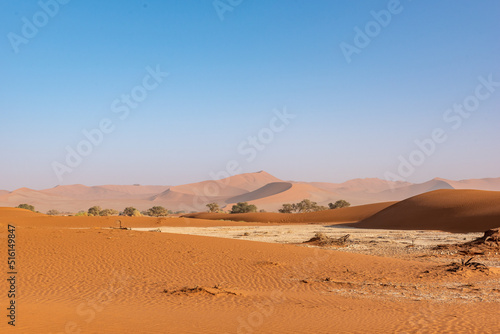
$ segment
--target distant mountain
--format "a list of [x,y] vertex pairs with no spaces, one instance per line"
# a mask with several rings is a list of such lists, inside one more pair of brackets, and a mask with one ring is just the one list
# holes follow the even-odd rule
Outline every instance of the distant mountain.
[[494,191],[500,191],[500,178],[477,179],[454,181],[437,178],[421,184],[414,184],[406,182],[392,182],[374,178],[356,179],[340,183],[283,181],[264,171],[253,173],[246,173],[219,180],[209,180],[196,183],[174,186],[112,185],[95,186],[75,185],[59,186],[39,191],[27,188],[21,188],[11,192],[0,190],[0,206],[12,207],[24,203],[33,204],[41,213],[53,209],[70,212],[85,210],[94,205],[121,210],[128,206],[133,206],[140,210],[145,210],[158,204],[174,211],[205,211],[207,203],[215,202],[226,209],[230,209],[237,202],[245,201],[267,211],[276,211],[285,203],[296,203],[306,198],[325,206],[340,199],[344,199],[355,205],[393,201],[399,201],[428,192],[443,189],[470,189]]
[[500,178],[471,179],[467,180],[455,181],[438,178],[434,179],[443,181],[449,184],[456,189],[471,189],[491,191],[500,191]]

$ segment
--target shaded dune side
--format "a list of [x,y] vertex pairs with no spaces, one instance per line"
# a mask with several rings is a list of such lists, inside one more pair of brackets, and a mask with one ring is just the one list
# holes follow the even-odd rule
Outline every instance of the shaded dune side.
[[500,192],[472,190],[456,190],[442,189],[415,196],[397,203],[351,226],[361,228],[415,230],[439,230],[451,232],[480,232],[500,226]]
[[269,184],[268,184],[263,187],[251,192],[237,196],[232,197],[226,200],[226,203],[230,203],[245,202],[251,201],[275,195],[283,192],[289,190],[292,186],[292,184],[288,182],[274,182]]
[[394,204],[396,202],[386,202],[345,208],[333,210],[328,210],[316,212],[294,214],[272,213],[253,213],[231,214],[207,213],[200,213],[184,215],[183,217],[191,218],[217,220],[228,220],[252,222],[287,223],[318,223],[353,222],[361,220],[371,216],[380,211]]

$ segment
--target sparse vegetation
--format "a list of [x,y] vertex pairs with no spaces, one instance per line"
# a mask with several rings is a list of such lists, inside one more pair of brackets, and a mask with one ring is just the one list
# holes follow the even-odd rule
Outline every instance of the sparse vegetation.
[[295,211],[295,204],[285,203],[287,204],[283,204],[281,209],[279,209],[279,212],[282,213],[291,213]]
[[88,212],[87,211],[83,211],[83,210],[75,214],[75,216],[88,216]]
[[105,210],[101,210],[99,213],[100,216],[111,216],[118,215],[119,212],[117,210],[111,209],[103,209]]
[[141,216],[141,214],[136,208],[132,207],[126,207],[122,213],[122,215],[127,216]]
[[145,214],[145,215],[155,217],[167,216],[169,213],[169,211],[165,208],[161,206],[154,206],[146,211]]
[[242,213],[257,212],[257,208],[256,206],[252,204],[248,204],[248,202],[240,202],[235,205],[234,204],[230,213],[233,214],[238,213]]
[[221,210],[218,204],[216,203],[210,203],[205,206],[208,208],[208,212],[213,213],[219,213]]
[[17,208],[19,208],[29,210],[35,212],[36,212],[35,207],[33,205],[25,204],[21,204],[16,207]]
[[334,203],[328,203],[329,209],[336,209],[343,208],[351,206],[352,205],[348,202],[344,200],[339,200]]
[[61,213],[61,212],[57,210],[53,209],[52,209],[48,211],[47,210],[47,215],[53,215],[51,216],[60,215]]
[[296,213],[313,212],[326,210],[328,209],[327,207],[318,205],[317,202],[314,202],[308,199],[305,199],[300,202],[292,204],[287,203],[282,205],[282,209],[278,209],[280,213]]
[[100,216],[100,213],[102,210],[100,206],[94,206],[90,208],[89,208],[87,213],[88,213],[89,216]]

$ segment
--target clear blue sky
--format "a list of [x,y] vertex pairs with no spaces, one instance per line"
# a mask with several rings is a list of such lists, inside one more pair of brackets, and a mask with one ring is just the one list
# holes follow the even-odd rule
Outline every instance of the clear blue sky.
[[[225,170],[228,161],[236,161],[243,172],[265,170],[282,179],[337,182],[360,177],[384,177],[388,171],[397,173],[401,156],[408,158],[418,148],[413,141],[428,138],[435,128],[443,128],[447,137],[406,179],[412,182],[422,182],[435,177],[456,179],[500,176],[500,87],[494,87],[462,123],[443,116],[448,109],[474,95],[480,76],[500,82],[500,1],[401,1],[389,23],[377,30],[371,11],[387,10],[391,1],[367,1],[245,0],[228,10],[218,13],[211,0],[72,1],[48,8],[52,15],[45,14],[37,1],[4,0],[0,5],[0,108],[2,119],[0,126],[0,189],[13,190],[20,187],[40,189],[62,184],[155,184],[172,185],[211,179],[210,173]],[[54,161],[66,166],[67,146],[75,149],[85,138],[81,131],[96,128],[103,119],[109,119],[114,127],[71,172],[64,172],[59,180],[54,170]],[[155,68],[170,74],[124,119],[110,107],[116,99],[142,85],[148,68]],[[271,139],[258,143],[260,149],[253,160],[247,136],[268,135],[274,111],[285,109],[296,117]],[[355,47],[356,28],[372,28],[370,42],[351,55],[349,64],[343,54],[341,42]],[[28,26],[35,22],[40,26],[35,34]],[[41,0],[52,5],[55,0]]]

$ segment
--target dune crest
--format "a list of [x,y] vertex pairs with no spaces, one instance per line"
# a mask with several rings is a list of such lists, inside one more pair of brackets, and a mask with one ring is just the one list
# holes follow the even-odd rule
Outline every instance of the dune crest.
[[342,183],[284,181],[264,171],[240,174],[217,180],[210,180],[175,186],[121,185],[86,186],[81,184],[71,185],[63,185],[43,190],[37,190],[22,188],[10,192],[0,190],[0,206],[14,207],[23,203],[35,205],[36,209],[43,212],[53,209],[66,212],[77,212],[95,205],[122,211],[126,206],[133,206],[142,211],[157,205],[163,206],[173,211],[193,212],[206,210],[206,204],[215,202],[229,211],[236,202],[250,202],[260,209],[276,212],[285,203],[295,203],[307,198],[324,206],[341,199],[348,201],[354,206],[392,201],[399,201],[434,190],[445,189],[470,189],[494,191],[500,191],[500,178],[495,178],[455,181],[437,178],[421,184],[387,181],[375,178],[355,179]]
[[353,227],[410,230],[439,230],[453,232],[480,232],[497,227],[500,223],[500,192],[472,190],[454,190],[444,189],[430,192],[412,197],[397,203],[354,225]]

